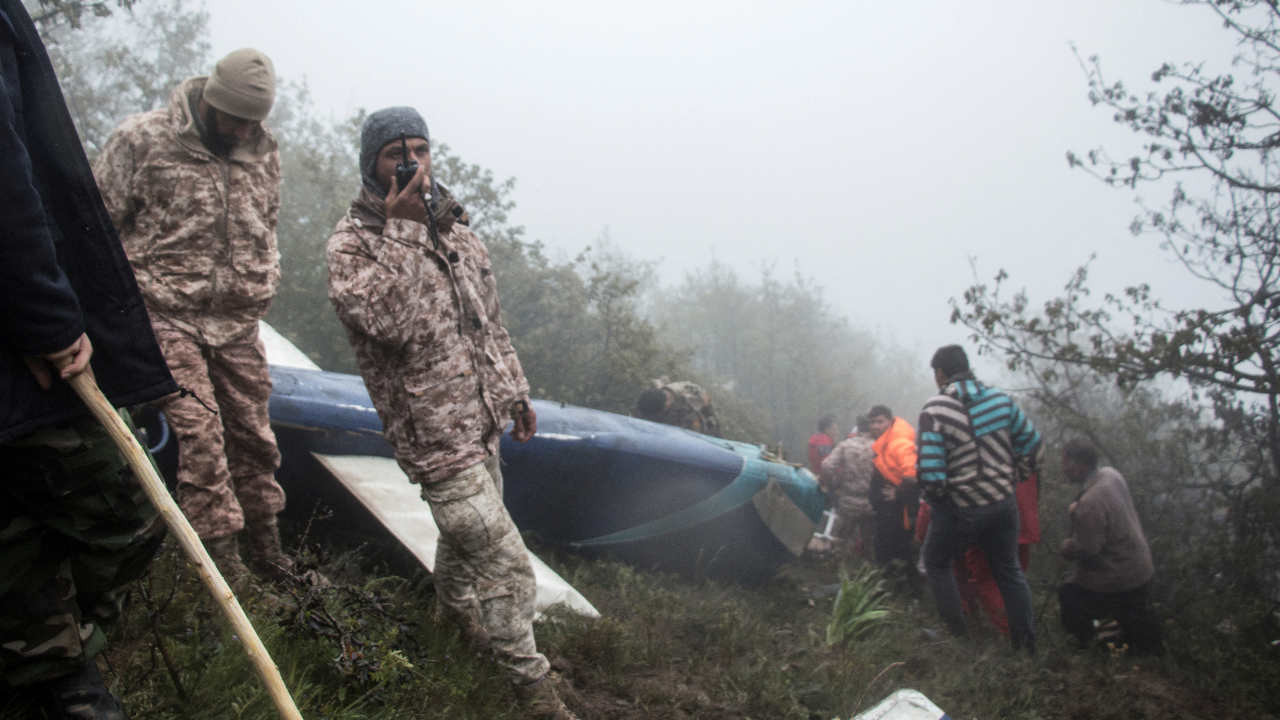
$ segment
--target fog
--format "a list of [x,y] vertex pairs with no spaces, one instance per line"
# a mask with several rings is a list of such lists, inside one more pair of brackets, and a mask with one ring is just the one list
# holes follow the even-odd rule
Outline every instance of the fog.
[[[1040,298],[1060,288],[1071,269],[1096,252],[1095,288],[1113,290],[1130,281],[1148,281],[1171,302],[1201,302],[1152,239],[1131,237],[1127,225],[1137,211],[1134,191],[1109,188],[1066,164],[1065,153],[1106,144],[1122,157],[1137,145],[1087,100],[1085,76],[1071,48],[1101,56],[1109,76],[1140,86],[1164,59],[1230,58],[1230,47],[1203,10],[1161,2],[800,3],[656,2],[622,7],[612,3],[362,3],[357,13],[349,3],[214,0],[209,3],[214,57],[241,46],[256,46],[273,56],[280,76],[308,81],[319,109],[336,120],[360,108],[412,103],[424,113],[433,133],[465,159],[517,180],[515,221],[555,253],[574,254],[605,232],[625,252],[654,262],[667,283],[716,258],[752,278],[763,268],[812,276],[850,319],[923,354],[940,343],[964,339],[963,329],[948,324],[948,302],[971,282],[970,258],[985,280],[1002,267]],[[1150,204],[1163,203],[1167,189],[1138,188]]]

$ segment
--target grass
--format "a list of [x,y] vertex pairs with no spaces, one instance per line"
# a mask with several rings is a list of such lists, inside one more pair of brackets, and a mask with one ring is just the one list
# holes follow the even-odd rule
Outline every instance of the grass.
[[[565,700],[584,718],[814,719],[848,718],[900,687],[916,688],[955,718],[1260,718],[1280,707],[1280,663],[1267,643],[1242,633],[1229,642],[1203,623],[1214,615],[1206,606],[1168,626],[1169,656],[1139,661],[1103,650],[1077,652],[1057,629],[1047,579],[1036,578],[1041,653],[1034,660],[1014,655],[1000,635],[980,628],[964,641],[922,632],[940,627],[930,601],[896,593],[884,596],[885,610],[855,642],[826,642],[835,604],[831,589],[845,571],[873,590],[876,576],[859,567],[839,568],[832,559],[802,558],[763,586],[749,587],[651,572],[607,560],[590,560],[541,548],[539,554],[597,605],[603,616],[594,621],[554,611],[537,628],[540,647],[574,690]],[[257,597],[245,603],[305,717],[332,720],[519,717],[509,686],[490,663],[472,653],[452,626],[435,621],[431,579],[378,547],[307,552],[335,582],[328,588],[300,585],[283,591],[283,603]],[[166,720],[264,719],[277,717],[241,649],[174,547],[167,546],[132,596],[106,657],[106,675],[134,718]],[[11,703],[0,708],[2,718],[31,718],[28,710]]]

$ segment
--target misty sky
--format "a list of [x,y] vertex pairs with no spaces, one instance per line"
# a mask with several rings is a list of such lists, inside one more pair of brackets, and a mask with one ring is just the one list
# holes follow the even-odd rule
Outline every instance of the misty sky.
[[[241,46],[256,46],[272,56],[281,77],[308,80],[321,113],[340,119],[358,108],[411,103],[424,113],[432,132],[465,159],[517,179],[515,220],[558,255],[574,254],[607,229],[615,244],[637,258],[655,260],[668,283],[716,258],[753,280],[766,265],[785,277],[797,270],[825,287],[830,302],[859,325],[878,330],[922,354],[964,335],[948,322],[948,298],[959,295],[971,280],[970,256],[986,279],[1002,266],[1041,298],[1060,288],[1072,268],[1098,252],[1093,274],[1099,290],[1145,279],[1166,299],[1205,302],[1149,239],[1133,238],[1126,228],[1137,210],[1133,191],[1110,189],[1066,165],[1064,153],[1105,143],[1121,156],[1137,145],[1086,99],[1085,77],[1069,45],[1101,56],[1109,76],[1142,87],[1162,60],[1230,59],[1229,40],[1204,10],[1153,0],[1048,2],[774,2],[521,3],[478,0],[449,3],[209,0],[214,57]],[[1139,190],[1153,204],[1164,202],[1166,189]]]

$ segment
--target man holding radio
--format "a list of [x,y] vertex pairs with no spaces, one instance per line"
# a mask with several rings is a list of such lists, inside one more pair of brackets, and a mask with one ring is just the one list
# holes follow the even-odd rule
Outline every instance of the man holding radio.
[[328,242],[329,296],[355,350],[359,367],[399,464],[429,504],[441,534],[436,557],[435,584],[440,611],[458,621],[471,643],[491,651],[510,676],[530,716],[563,720],[574,717],[561,702],[548,674],[549,662],[537,651],[532,627],[536,586],[526,547],[503,502],[498,443],[507,420],[513,421],[512,437],[523,443],[535,434],[538,420],[528,398],[529,386],[501,318],[497,288],[486,246],[462,223],[463,210],[432,178],[427,124],[412,107],[390,107],[371,114],[362,125],[360,160],[362,188]]

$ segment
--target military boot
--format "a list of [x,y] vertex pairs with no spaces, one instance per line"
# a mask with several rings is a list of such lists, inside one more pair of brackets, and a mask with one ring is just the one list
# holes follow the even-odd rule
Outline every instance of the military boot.
[[128,720],[118,700],[106,687],[95,663],[91,660],[86,662],[74,673],[43,683],[41,689],[45,694],[45,710],[50,720]]
[[551,673],[533,683],[516,686],[515,693],[528,717],[537,720],[578,720],[577,716],[568,709],[560,698],[554,687],[555,681]]
[[239,551],[237,535],[234,534],[218,538],[203,540],[203,544],[226,582],[237,595],[243,596],[249,593],[253,588],[253,575],[242,559]]
[[289,578],[294,569],[294,561],[283,551],[277,519],[273,516],[268,519],[246,524],[245,532],[247,541],[247,560],[252,569],[264,578],[277,581]]

